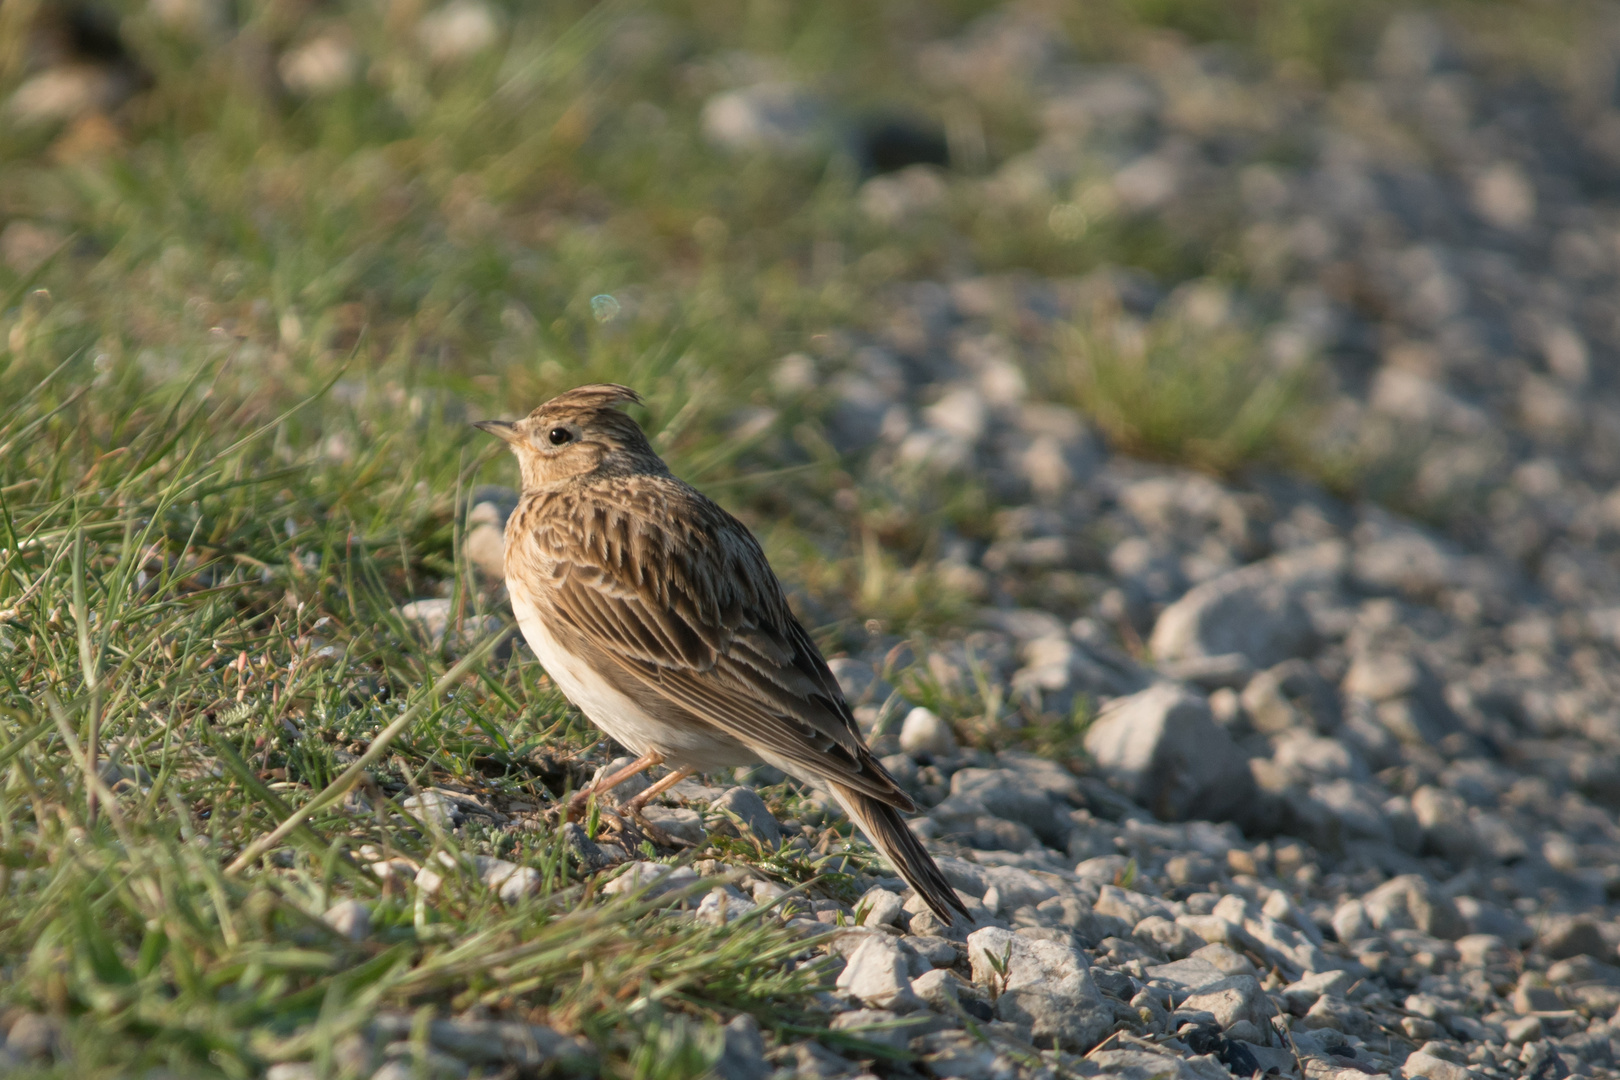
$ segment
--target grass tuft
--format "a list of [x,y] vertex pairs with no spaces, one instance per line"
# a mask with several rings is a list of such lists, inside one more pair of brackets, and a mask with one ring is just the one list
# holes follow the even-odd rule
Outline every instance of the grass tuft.
[[1133,456],[1185,464],[1224,475],[1257,461],[1297,466],[1302,454],[1309,458],[1311,417],[1321,408],[1313,395],[1315,372],[1305,365],[1281,369],[1264,355],[1253,335],[1235,327],[1205,328],[1172,315],[1144,323],[1124,317],[1103,318],[1069,327],[1059,340],[1055,377],[1064,394],[1096,422],[1114,447]]

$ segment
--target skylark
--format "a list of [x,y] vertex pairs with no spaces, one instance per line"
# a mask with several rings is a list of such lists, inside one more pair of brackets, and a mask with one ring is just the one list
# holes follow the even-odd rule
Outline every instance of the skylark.
[[764,761],[813,786],[826,789],[936,914],[947,923],[965,907],[900,814],[916,810],[913,802],[871,753],[825,660],[795,616],[757,540],[741,522],[670,472],[636,422],[616,407],[641,400],[626,386],[601,384],[578,387],[550,400],[519,421],[483,421],[476,426],[509,442],[520,464],[523,497],[506,524],[505,574],[511,601],[524,636],[551,678],[589,720],[640,757],[581,792],[574,807],[656,764],[673,770],[625,805],[632,812],[691,773]]

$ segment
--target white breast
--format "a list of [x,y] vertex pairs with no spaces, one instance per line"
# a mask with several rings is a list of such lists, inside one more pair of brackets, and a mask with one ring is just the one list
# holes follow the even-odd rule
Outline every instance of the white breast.
[[676,727],[651,717],[630,698],[579,657],[567,651],[544,624],[538,606],[522,585],[509,577],[508,589],[515,614],[526,640],[549,676],[590,722],[639,755],[657,750],[672,767],[688,765],[704,770],[733,765],[748,764],[760,759],[733,739],[686,726]]

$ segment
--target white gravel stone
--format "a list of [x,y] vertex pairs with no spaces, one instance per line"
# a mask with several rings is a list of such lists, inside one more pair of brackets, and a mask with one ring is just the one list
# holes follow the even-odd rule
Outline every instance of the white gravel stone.
[[323,913],[322,918],[334,931],[352,941],[360,941],[369,936],[371,925],[371,913],[369,908],[359,900],[347,899],[334,904]]
[[1133,925],[1151,916],[1173,918],[1175,913],[1163,900],[1105,883],[1101,888],[1094,906],[1098,912],[1118,917]]
[[1364,1009],[1333,995],[1321,995],[1306,1013],[1303,1021],[1305,1028],[1325,1028],[1348,1035],[1363,1036],[1372,1034],[1377,1027],[1376,1020]]
[[846,960],[846,966],[837,978],[836,985],[839,991],[859,999],[870,1006],[900,1012],[908,1012],[922,1007],[922,1002],[912,990],[907,962],[898,944],[886,935],[872,934],[864,937]]
[[1194,956],[1185,959],[1148,968],[1145,973],[1151,981],[1187,993],[1195,992],[1203,987],[1217,984],[1231,974],[1204,957]]
[[1090,1055],[1087,1061],[1103,1075],[1123,1077],[1129,1080],[1224,1080],[1232,1076],[1214,1055],[1179,1057],[1143,1049],[1105,1049]]
[[441,828],[448,829],[460,824],[464,818],[454,799],[440,792],[431,790],[409,796],[401,802],[401,808],[408,814],[420,821],[437,824]]
[[131,93],[133,86],[128,76],[108,67],[84,62],[54,66],[27,78],[13,93],[7,104],[7,112],[14,123],[23,127],[39,127],[66,122],[95,111],[112,108]]
[[697,873],[689,867],[672,867],[666,864],[647,861],[639,861],[626,864],[622,871],[602,888],[603,892],[610,895],[618,895],[630,893],[646,888],[650,896],[657,896],[675,889],[684,888],[697,880]]
[[1173,959],[1186,958],[1199,949],[1206,946],[1207,942],[1189,928],[1164,916],[1154,915],[1143,919],[1133,927],[1132,935],[1135,940],[1152,946]]
[[933,711],[918,705],[909,711],[902,723],[899,735],[899,744],[903,751],[914,756],[949,757],[956,752],[957,744],[949,725]]
[[46,1058],[51,1055],[56,1044],[57,1030],[55,1023],[38,1013],[24,1012],[13,1021],[5,1040],[5,1049],[17,1057],[25,1060]]
[[707,841],[708,834],[703,825],[703,817],[698,811],[683,807],[670,807],[648,804],[643,810],[643,816],[647,821],[670,835],[693,845],[701,845]]
[[[645,770],[631,776],[615,786],[611,791],[599,797],[603,801],[621,805],[631,800],[649,787],[651,783]],[[633,755],[621,755],[596,769],[590,782],[594,784],[634,763],[638,758]]]
[[1314,945],[1321,946],[1324,941],[1321,931],[1311,919],[1287,893],[1280,890],[1273,890],[1261,906],[1262,913],[1297,930]]
[[1307,653],[1315,644],[1315,629],[1294,585],[1282,579],[1267,565],[1261,564],[1222,575],[1196,587],[1163,611],[1154,627],[1150,646],[1155,656],[1168,661],[1239,654],[1261,668]]
[[1242,806],[1253,796],[1253,782],[1246,762],[1228,734],[1215,723],[1205,700],[1174,683],[1162,683],[1109,705],[1087,731],[1084,744],[1103,772],[1137,802],[1170,819],[1219,817]]
[[791,155],[812,153],[823,145],[828,135],[826,114],[818,101],[802,88],[788,83],[772,82],[720,93],[711,98],[703,108],[701,122],[704,137],[713,145],[735,152],[765,151]]
[[947,968],[935,968],[913,979],[911,985],[913,992],[933,1010],[948,1015],[962,1006],[963,1001],[985,1001],[984,991]]
[[1508,1022],[1506,1026],[1507,1041],[1517,1047],[1543,1039],[1543,1025],[1540,1017],[1533,1015],[1519,1017]]
[[1403,1075],[1408,1078],[1421,1077],[1431,1080],[1473,1080],[1477,1075],[1472,1070],[1420,1050],[1408,1056],[1402,1068]]
[[1292,1012],[1302,1014],[1315,1004],[1316,1000],[1324,996],[1343,997],[1359,979],[1349,971],[1336,970],[1309,973],[1284,987],[1282,994]]
[[723,925],[753,910],[757,905],[732,886],[714,889],[704,896],[696,908],[696,916],[698,920],[713,925]]
[[265,1080],[316,1080],[318,1074],[314,1065],[306,1062],[285,1062],[270,1066],[265,1073]]
[[488,856],[472,856],[470,861],[482,884],[495,891],[503,903],[513,903],[538,892],[541,884],[541,876],[535,869]]
[[481,0],[451,0],[422,17],[418,25],[417,38],[430,60],[441,65],[463,61],[493,46],[500,37],[501,25],[497,11]]
[[772,815],[761,797],[751,788],[739,785],[728,789],[721,797],[710,803],[710,811],[737,817],[748,831],[768,848],[773,849],[779,847],[782,836],[780,825]]
[[970,387],[958,387],[948,390],[935,404],[923,409],[924,419],[932,426],[956,438],[972,444],[984,437],[989,418],[986,402],[979,391]]
[[1177,1009],[1175,1017],[1179,1023],[1191,1019],[1196,1014],[1208,1014],[1219,1027],[1228,1029],[1245,1020],[1257,1026],[1267,1021],[1276,1011],[1255,977],[1251,975],[1236,975],[1227,977],[1201,987],[1185,999]]
[[1415,929],[1439,938],[1454,940],[1467,931],[1454,903],[1419,875],[1407,874],[1390,880],[1366,895],[1362,901],[1369,922],[1379,931]]
[[1112,1025],[1112,1012],[1105,1008],[1082,955],[1070,945],[1025,936],[989,926],[968,935],[968,950],[975,983],[994,990],[996,1015],[1001,1019],[1030,1025],[1034,1038],[1079,1051],[1090,1050]]
[[351,45],[338,35],[325,34],[299,45],[283,54],[278,63],[277,69],[284,84],[296,93],[312,97],[328,96],[348,86],[355,80],[360,61]]
[[900,895],[882,888],[874,888],[867,891],[856,905],[857,914],[864,908],[867,915],[862,925],[872,926],[899,925],[898,921],[904,910],[904,900]]
[[[435,649],[444,646],[456,616],[455,602],[447,598],[428,598],[416,600],[401,606],[398,612],[402,620],[414,626],[430,646]],[[453,651],[466,649],[487,635],[498,631],[501,627],[500,619],[492,615],[481,615],[468,611],[460,621],[455,634],[450,636],[449,644]]]
[[416,870],[413,882],[417,889],[425,895],[434,896],[442,889],[446,879],[445,874],[433,868],[425,866]]
[[1351,899],[1340,905],[1335,911],[1332,918],[1332,926],[1339,941],[1348,942],[1365,938],[1374,929],[1365,907],[1360,899]]

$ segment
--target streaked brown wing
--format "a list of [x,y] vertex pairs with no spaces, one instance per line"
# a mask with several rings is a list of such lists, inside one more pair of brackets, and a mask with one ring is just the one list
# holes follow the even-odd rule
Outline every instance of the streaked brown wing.
[[[545,545],[552,562],[545,617],[562,640],[575,638],[672,706],[746,744],[797,765],[810,775],[828,777],[909,812],[912,802],[864,746],[850,710],[822,656],[792,613],[759,545],[743,525],[697,492],[680,484],[678,511],[679,534],[672,534],[661,524],[670,514],[647,515],[621,503],[614,513],[578,515]],[[617,535],[591,535],[601,529]]]

